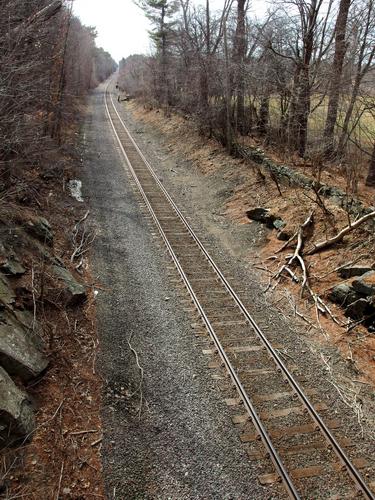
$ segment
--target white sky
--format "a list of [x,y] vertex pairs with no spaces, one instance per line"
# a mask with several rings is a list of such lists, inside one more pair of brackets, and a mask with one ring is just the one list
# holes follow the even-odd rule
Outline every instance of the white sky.
[[[137,53],[146,53],[150,51],[150,44],[147,31],[151,28],[141,9],[134,4],[133,0],[98,0],[74,0],[74,12],[81,20],[83,24],[96,27],[98,34],[97,41],[97,45],[102,47],[110,53],[114,59],[118,61],[123,57]],[[263,15],[266,11],[269,4],[266,0],[252,0],[251,4],[253,13],[259,16]],[[224,0],[212,0],[212,8],[220,8],[224,4]],[[194,0],[198,4],[200,0]]]

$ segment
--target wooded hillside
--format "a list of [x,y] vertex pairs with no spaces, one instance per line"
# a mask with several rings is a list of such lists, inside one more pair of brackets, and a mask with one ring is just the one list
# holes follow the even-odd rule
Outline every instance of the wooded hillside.
[[116,65],[109,55],[95,46],[95,29],[83,25],[72,13],[72,2],[41,0],[30,2],[19,0],[4,0],[0,3],[3,14],[0,21],[0,117],[0,169],[7,174],[5,183],[9,184],[14,161],[33,162],[44,150],[63,143],[68,132],[65,126],[77,117],[77,105],[88,90],[107,77],[115,70]]

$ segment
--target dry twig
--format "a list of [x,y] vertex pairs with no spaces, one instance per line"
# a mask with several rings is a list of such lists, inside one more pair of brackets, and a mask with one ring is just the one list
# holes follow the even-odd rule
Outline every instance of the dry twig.
[[135,394],[139,393],[140,397],[139,410],[138,417],[140,420],[142,408],[143,402],[143,393],[142,388],[144,376],[144,370],[142,366],[140,365],[139,360],[138,354],[131,344],[131,340],[133,336],[133,332],[128,340],[128,343],[129,347],[135,358],[137,366],[140,372],[140,381],[137,388],[130,396],[130,398],[134,396]]

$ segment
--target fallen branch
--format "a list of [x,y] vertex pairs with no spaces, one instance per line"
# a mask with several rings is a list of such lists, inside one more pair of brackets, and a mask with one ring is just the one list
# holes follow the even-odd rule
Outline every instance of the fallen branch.
[[90,430],[75,431],[68,433],[71,435],[80,435],[90,433],[95,433],[99,431],[96,429],[88,429]]
[[353,260],[345,263],[339,266],[332,270],[331,270],[324,274],[316,277],[320,280],[335,272],[341,271],[340,270],[353,265],[365,258],[368,258],[368,254],[361,254],[360,256]]
[[335,244],[341,241],[344,237],[346,235],[358,227],[362,224],[370,219],[375,218],[375,211],[367,214],[359,219],[355,222],[349,225],[344,228],[337,234],[333,237],[312,245],[314,246],[310,250],[305,253],[305,255],[310,255],[314,254]]
[[312,224],[313,220],[313,216],[314,212],[312,211],[309,215],[305,221],[299,228],[296,234],[297,242],[295,250],[293,254],[285,265],[283,265],[275,276],[277,280],[285,270],[290,275],[294,281],[299,281],[296,275],[290,271],[290,267],[296,260],[298,261],[302,270],[303,274],[303,278],[301,288],[301,296],[308,282],[308,275],[306,266],[304,261],[302,257],[302,250],[304,242],[303,240],[304,236],[304,232],[307,227]]
[[277,249],[275,253],[279,253],[285,249],[290,243],[296,239],[298,235],[298,231],[297,231],[281,246],[278,250]]
[[59,500],[60,496],[60,493],[62,480],[64,468],[64,459],[61,466],[61,467],[59,479],[58,484],[56,496],[55,495],[56,500]]
[[138,417],[140,420],[141,416],[143,401],[143,393],[142,388],[144,376],[144,370],[142,366],[140,365],[139,360],[138,354],[131,344],[131,340],[133,336],[133,332],[128,340],[128,345],[130,350],[133,354],[135,358],[136,362],[136,364],[140,372],[140,381],[137,388],[129,397],[130,398],[134,396],[135,394],[139,393],[140,397],[140,398]]
[[89,250],[90,246],[96,238],[96,234],[95,231],[87,231],[86,226],[86,220],[88,217],[90,212],[88,210],[83,217],[77,222],[73,228],[72,236],[72,240],[74,249],[70,259],[71,262],[81,257],[80,263],[76,266],[77,271],[82,266],[83,262],[82,256]]

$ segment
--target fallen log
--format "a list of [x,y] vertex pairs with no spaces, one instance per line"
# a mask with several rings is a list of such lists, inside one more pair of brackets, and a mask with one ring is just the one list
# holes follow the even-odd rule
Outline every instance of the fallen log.
[[374,211],[367,214],[351,224],[342,229],[339,233],[332,237],[326,240],[313,244],[313,247],[304,254],[306,255],[312,255],[337,243],[342,241],[343,237],[358,227],[362,224],[370,219],[375,218],[375,211]]

